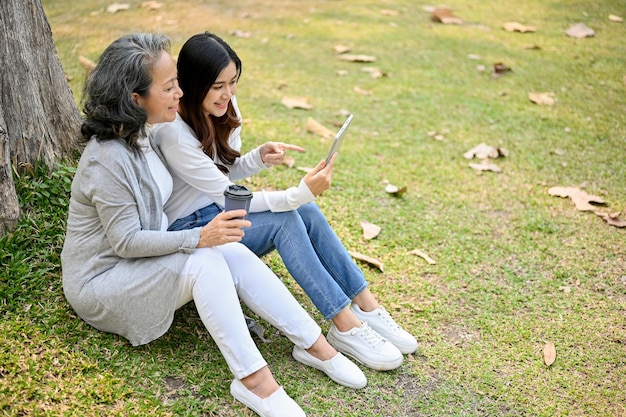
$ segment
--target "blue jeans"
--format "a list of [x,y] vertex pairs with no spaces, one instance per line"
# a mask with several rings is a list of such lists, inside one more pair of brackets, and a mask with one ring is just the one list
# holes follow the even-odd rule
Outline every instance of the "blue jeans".
[[[361,270],[356,265],[316,204],[310,202],[296,210],[276,213],[269,211],[248,214],[247,218],[253,225],[246,230],[242,243],[260,257],[276,249],[282,258],[288,271],[328,321],[332,319],[344,308],[350,304],[350,300],[359,294],[368,286]],[[204,226],[214,218],[221,210],[217,205],[212,204],[186,217],[178,219],[170,226],[169,230],[180,230]]]

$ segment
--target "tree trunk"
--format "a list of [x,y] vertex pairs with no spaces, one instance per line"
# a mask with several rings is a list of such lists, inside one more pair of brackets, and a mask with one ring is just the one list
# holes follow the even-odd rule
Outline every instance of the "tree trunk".
[[52,33],[40,0],[0,0],[0,199],[0,235],[16,226],[20,212],[13,181],[12,168],[17,170],[40,163],[52,168],[55,162],[71,157],[77,149],[81,116],[60,63],[52,37]]

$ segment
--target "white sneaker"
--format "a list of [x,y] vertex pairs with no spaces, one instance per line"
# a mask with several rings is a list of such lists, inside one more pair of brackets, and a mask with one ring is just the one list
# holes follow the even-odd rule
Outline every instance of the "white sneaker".
[[337,383],[353,389],[357,389],[365,387],[367,383],[367,379],[359,367],[352,362],[346,357],[339,352],[329,360],[323,361],[315,357],[302,348],[295,345],[292,354],[294,359],[306,365],[322,371],[330,378]]
[[418,346],[417,340],[410,334],[400,327],[383,307],[371,312],[363,312],[358,305],[353,303],[350,308],[353,313],[362,321],[366,321],[370,327],[383,337],[395,345],[403,354],[407,354],[415,352]]
[[231,394],[238,400],[257,413],[260,417],[306,417],[305,413],[295,401],[288,396],[282,387],[266,398],[262,399],[246,388],[244,384],[239,380],[235,378],[232,382],[230,388]]
[[341,332],[332,324],[327,336],[327,340],[336,350],[352,357],[369,368],[376,370],[391,370],[399,367],[403,361],[403,355],[392,343],[387,341],[371,329],[365,321],[361,327],[351,329],[345,332]]

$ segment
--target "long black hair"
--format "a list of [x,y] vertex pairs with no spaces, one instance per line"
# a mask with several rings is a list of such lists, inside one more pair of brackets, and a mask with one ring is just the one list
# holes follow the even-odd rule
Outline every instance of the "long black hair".
[[184,121],[192,128],[201,144],[204,152],[211,158],[217,157],[222,163],[216,164],[222,172],[228,173],[228,166],[233,164],[240,153],[229,146],[228,139],[233,130],[242,125],[231,102],[229,102],[227,111],[224,116],[218,117],[206,114],[202,109],[202,104],[206,95],[221,73],[232,61],[235,65],[238,79],[242,71],[242,65],[241,61],[233,49],[221,37],[209,32],[204,32],[193,36],[185,42],[178,56],[177,68],[180,86],[184,94],[180,101],[179,112]]

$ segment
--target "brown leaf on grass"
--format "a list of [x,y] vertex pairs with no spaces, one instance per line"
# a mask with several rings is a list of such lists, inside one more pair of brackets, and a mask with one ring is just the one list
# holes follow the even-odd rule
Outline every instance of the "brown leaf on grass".
[[360,70],[363,72],[369,73],[372,78],[379,78],[387,76],[387,74],[376,67],[365,67]]
[[367,221],[360,221],[360,224],[363,230],[363,237],[367,240],[373,239],[374,238],[378,236],[381,230],[381,227]]
[[626,220],[620,218],[621,213],[620,212],[614,213],[605,213],[597,211],[594,213],[599,216],[605,220],[608,225],[613,226],[620,228],[622,228],[626,227]]
[[460,18],[454,15],[451,9],[444,7],[438,7],[433,10],[431,17],[432,21],[444,24],[456,24],[460,25],[463,24],[463,20]]
[[501,157],[507,157],[509,154],[508,150],[503,148],[495,147],[488,145],[484,143],[481,143],[463,154],[464,158],[469,159],[477,158],[478,159],[484,159],[491,158],[495,159]]
[[321,136],[324,138],[329,138],[334,136],[335,132],[327,128],[317,121],[311,117],[308,117],[306,124],[306,130],[313,133]]
[[338,55],[338,58],[345,61],[354,62],[374,62],[376,61],[376,57],[371,56],[367,55],[357,54],[358,55],[348,54],[340,54],[342,55]]
[[145,1],[140,4],[141,9],[142,8],[145,8],[152,11],[153,10],[157,10],[161,8],[162,7],[162,3],[155,1]]
[[580,22],[573,25],[568,28],[565,32],[567,36],[574,38],[580,39],[588,37],[592,37],[595,36],[595,31],[584,24],[584,23]]
[[126,3],[113,3],[108,6],[107,5],[106,11],[109,13],[116,13],[116,12],[130,9],[130,4]]
[[501,62],[496,62],[498,63],[494,63],[493,70],[493,75],[496,76],[500,76],[504,74],[512,71],[512,69],[503,63]]
[[555,361],[556,357],[556,350],[555,346],[553,342],[547,342],[545,346],[543,351],[545,364],[548,366],[552,365]]
[[528,97],[530,101],[536,104],[543,105],[547,105],[552,106],[555,102],[554,93],[550,92],[529,92]]
[[518,22],[506,22],[503,26],[504,30],[508,31],[509,32],[522,32],[520,33],[535,32],[536,28],[532,26],[526,26]]
[[355,86],[354,89],[355,92],[362,95],[371,95],[372,93],[371,91],[367,90],[365,90],[357,86]]
[[427,254],[419,249],[415,249],[409,252],[409,254],[411,254],[416,255],[422,258],[428,263],[432,265],[436,264],[436,262]]
[[398,16],[399,14],[399,12],[395,10],[386,9],[382,9],[381,12],[383,15],[390,16]]
[[498,173],[502,172],[502,169],[495,164],[491,163],[489,163],[487,159],[486,159],[479,163],[469,163],[469,166],[474,169],[478,171],[490,171]]
[[619,23],[623,23],[624,21],[625,20],[621,17],[616,15],[610,14],[608,17],[609,20],[613,22]]
[[91,73],[95,67],[96,63],[88,58],[83,56],[79,56],[79,62],[87,71],[87,73]]
[[308,98],[304,97],[288,97],[286,96],[282,98],[281,103],[291,110],[296,108],[308,110],[312,109],[314,107],[308,103]]
[[567,187],[555,186],[548,189],[548,194],[552,196],[557,196],[563,198],[570,198],[575,205],[576,209],[580,211],[597,211],[597,205],[604,205],[605,203],[601,197],[589,194],[582,190],[576,187]]
[[388,183],[385,187],[385,191],[389,194],[396,196],[400,196],[406,192],[407,191],[407,187],[406,186],[402,187],[399,187],[393,184]]
[[445,135],[451,132],[447,129],[443,129],[441,132],[437,131],[431,131],[427,132],[427,135],[432,138],[439,141],[442,141],[446,138]]
[[344,54],[350,51],[351,49],[350,47],[343,45],[335,45],[334,50],[337,54]]
[[352,251],[348,251],[351,256],[356,259],[367,263],[377,268],[382,272],[384,272],[383,266],[382,262],[374,258]]

